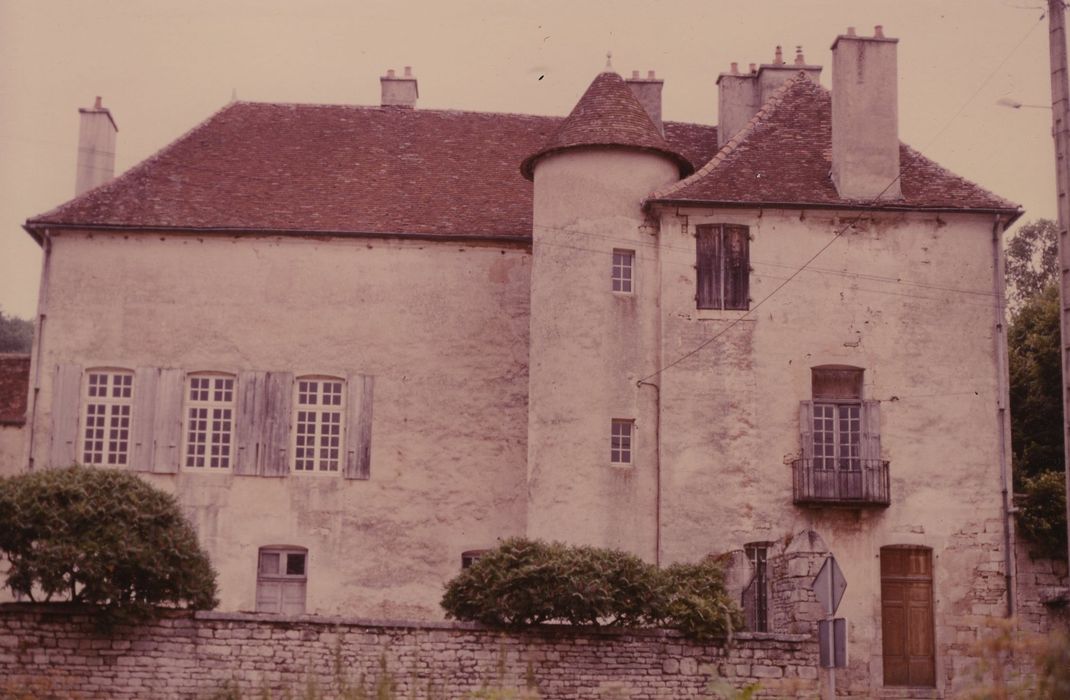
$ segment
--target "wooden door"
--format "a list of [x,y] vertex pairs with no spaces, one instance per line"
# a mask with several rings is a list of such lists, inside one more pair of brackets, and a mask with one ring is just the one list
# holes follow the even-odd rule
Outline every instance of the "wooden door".
[[884,686],[935,686],[935,664],[931,550],[919,547],[883,547],[881,551],[882,640],[883,650]]

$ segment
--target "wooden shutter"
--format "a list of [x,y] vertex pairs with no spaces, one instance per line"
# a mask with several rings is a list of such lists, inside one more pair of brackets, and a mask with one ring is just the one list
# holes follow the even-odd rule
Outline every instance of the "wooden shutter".
[[152,471],[154,455],[154,431],[156,404],[156,393],[160,369],[151,367],[136,368],[133,383],[132,432],[132,447],[129,468],[138,471]]
[[260,460],[263,449],[263,437],[261,429],[264,425],[265,390],[266,372],[254,371],[245,371],[238,374],[236,404],[236,426],[235,437],[237,451],[233,471],[235,475],[258,475]]
[[862,405],[861,426],[862,431],[861,440],[861,456],[863,460],[877,460],[881,459],[880,436],[880,402],[876,400],[865,400]]
[[722,246],[721,225],[698,225],[696,229],[696,277],[697,281],[696,300],[698,309],[723,309],[723,300],[721,295],[722,283]]
[[812,459],[814,455],[813,448],[813,401],[801,401],[800,406],[799,419],[800,439],[803,458],[808,460]]
[[183,400],[185,385],[185,373],[183,369],[165,368],[160,370],[156,388],[155,412],[153,425],[154,439],[154,454],[152,462],[152,471],[159,473],[175,473],[179,469]]
[[269,372],[264,377],[264,392],[263,415],[261,422],[262,445],[260,474],[264,476],[277,477],[286,476],[290,470],[290,429],[293,394],[293,373]]
[[47,462],[49,466],[58,467],[68,466],[78,460],[77,450],[79,421],[82,402],[82,366],[71,364],[61,364],[56,366],[53,376],[51,414],[52,419],[50,451]]
[[723,253],[724,257],[724,309],[745,310],[749,307],[749,230],[746,226],[724,225]]
[[933,617],[931,551],[920,547],[883,547],[880,553],[881,577],[882,641],[884,684],[890,686],[935,686],[934,621]]
[[346,433],[346,456],[344,476],[349,479],[370,479],[371,436],[373,411],[374,375],[351,375],[348,381],[348,415]]

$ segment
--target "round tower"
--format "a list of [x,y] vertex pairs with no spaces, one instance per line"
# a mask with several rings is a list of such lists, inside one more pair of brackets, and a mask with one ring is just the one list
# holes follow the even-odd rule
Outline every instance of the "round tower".
[[692,165],[669,145],[624,80],[614,72],[602,72],[544,146],[522,162],[521,172],[534,183],[530,329],[528,459],[528,536],[625,549],[653,561],[656,557],[657,490],[657,388],[636,381],[657,369],[659,276],[656,223],[647,220],[641,205],[649,193],[690,173]]

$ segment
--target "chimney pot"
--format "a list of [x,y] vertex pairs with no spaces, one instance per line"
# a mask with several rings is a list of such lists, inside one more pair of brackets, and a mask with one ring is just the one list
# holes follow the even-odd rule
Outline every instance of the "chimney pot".
[[388,69],[387,72],[387,77],[390,78],[394,78],[395,76],[395,70],[393,69]]
[[749,63],[749,72],[752,73],[756,73],[757,71],[757,65],[754,63]]
[[803,51],[801,46],[797,46],[796,48],[795,65],[805,65],[805,60],[803,55]]
[[640,75],[640,71],[636,70],[632,70],[632,79],[639,79]]
[[784,63],[782,55],[782,47],[779,45],[777,45],[775,51],[774,64],[779,65]]
[[739,73],[738,68],[738,62],[733,62],[730,64],[731,68],[730,72],[733,74],[737,74]]
[[94,110],[98,110],[102,109],[102,99],[99,95],[95,97]]
[[412,77],[412,67],[410,66],[405,66],[404,69],[404,77]]
[[656,79],[655,70],[648,70],[647,79],[652,80]]
[[856,36],[856,32],[855,27],[851,26],[850,25],[847,29],[846,35],[849,36]]
[[883,31],[883,25],[876,25],[874,28],[874,38],[881,38],[881,39],[885,38]]

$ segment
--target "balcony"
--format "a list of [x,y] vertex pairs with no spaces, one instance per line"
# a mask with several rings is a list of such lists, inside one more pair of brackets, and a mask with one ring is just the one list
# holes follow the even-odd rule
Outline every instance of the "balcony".
[[806,459],[793,460],[793,495],[795,505],[810,507],[887,507],[890,503],[889,462],[885,460],[869,459],[846,460],[841,464],[830,465],[830,459]]

